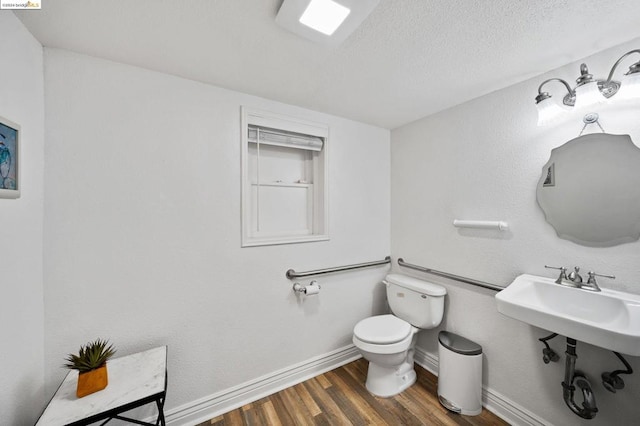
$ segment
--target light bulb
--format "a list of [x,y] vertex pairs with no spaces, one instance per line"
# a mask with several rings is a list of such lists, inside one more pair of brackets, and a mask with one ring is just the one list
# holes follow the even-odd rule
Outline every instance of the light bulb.
[[631,101],[633,100],[640,101],[640,72],[634,72],[636,73],[629,74],[625,74],[621,80],[621,84],[620,88],[618,92],[612,99],[618,100]]
[[583,84],[575,88],[575,110],[583,110],[598,104],[604,103],[606,99],[601,93],[599,89],[596,81],[591,81],[591,82]]
[[551,124],[558,121],[562,116],[565,110],[556,103],[555,103],[551,97],[547,97],[536,104],[538,112],[538,126],[543,126]]

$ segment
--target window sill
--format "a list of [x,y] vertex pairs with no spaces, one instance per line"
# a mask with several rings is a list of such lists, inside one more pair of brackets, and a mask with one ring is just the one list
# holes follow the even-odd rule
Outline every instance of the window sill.
[[330,241],[329,235],[303,235],[305,236],[295,235],[297,236],[285,237],[281,236],[277,237],[252,237],[254,238],[244,237],[242,243],[242,247],[251,247],[258,246],[275,245],[299,243],[309,242],[326,241]]

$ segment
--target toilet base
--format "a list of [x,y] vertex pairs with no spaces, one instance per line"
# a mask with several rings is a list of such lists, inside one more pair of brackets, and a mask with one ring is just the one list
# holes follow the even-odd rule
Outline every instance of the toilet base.
[[369,392],[380,397],[392,397],[402,392],[416,382],[417,376],[412,363],[405,362],[398,367],[392,368],[381,366],[370,361],[369,363],[367,378],[366,383],[366,387]]

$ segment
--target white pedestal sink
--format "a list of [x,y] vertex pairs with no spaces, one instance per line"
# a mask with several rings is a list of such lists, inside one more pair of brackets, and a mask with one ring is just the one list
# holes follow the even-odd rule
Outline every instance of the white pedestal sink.
[[523,322],[584,342],[614,351],[634,356],[640,356],[640,296],[619,291],[604,289],[600,292],[593,292],[583,289],[567,287],[556,283],[554,279],[525,274],[518,276],[507,288],[496,294],[497,309],[500,313]]

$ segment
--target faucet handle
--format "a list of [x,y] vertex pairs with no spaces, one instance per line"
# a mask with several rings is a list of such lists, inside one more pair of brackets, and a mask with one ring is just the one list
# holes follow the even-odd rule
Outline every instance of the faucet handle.
[[612,279],[615,279],[616,277],[612,275],[609,275],[599,274],[592,271],[589,271],[588,274],[588,279],[587,283],[589,284],[593,284],[596,283],[596,276]]
[[546,265],[543,266],[546,268],[551,269],[555,269],[560,270],[566,272],[567,268],[563,266],[561,267],[557,267]]
[[566,274],[567,268],[563,266],[561,267],[556,267],[545,265],[544,264],[545,268],[551,269],[555,269],[560,270],[560,274],[558,278],[555,282],[558,284],[563,284],[563,280],[567,280],[568,279]]

